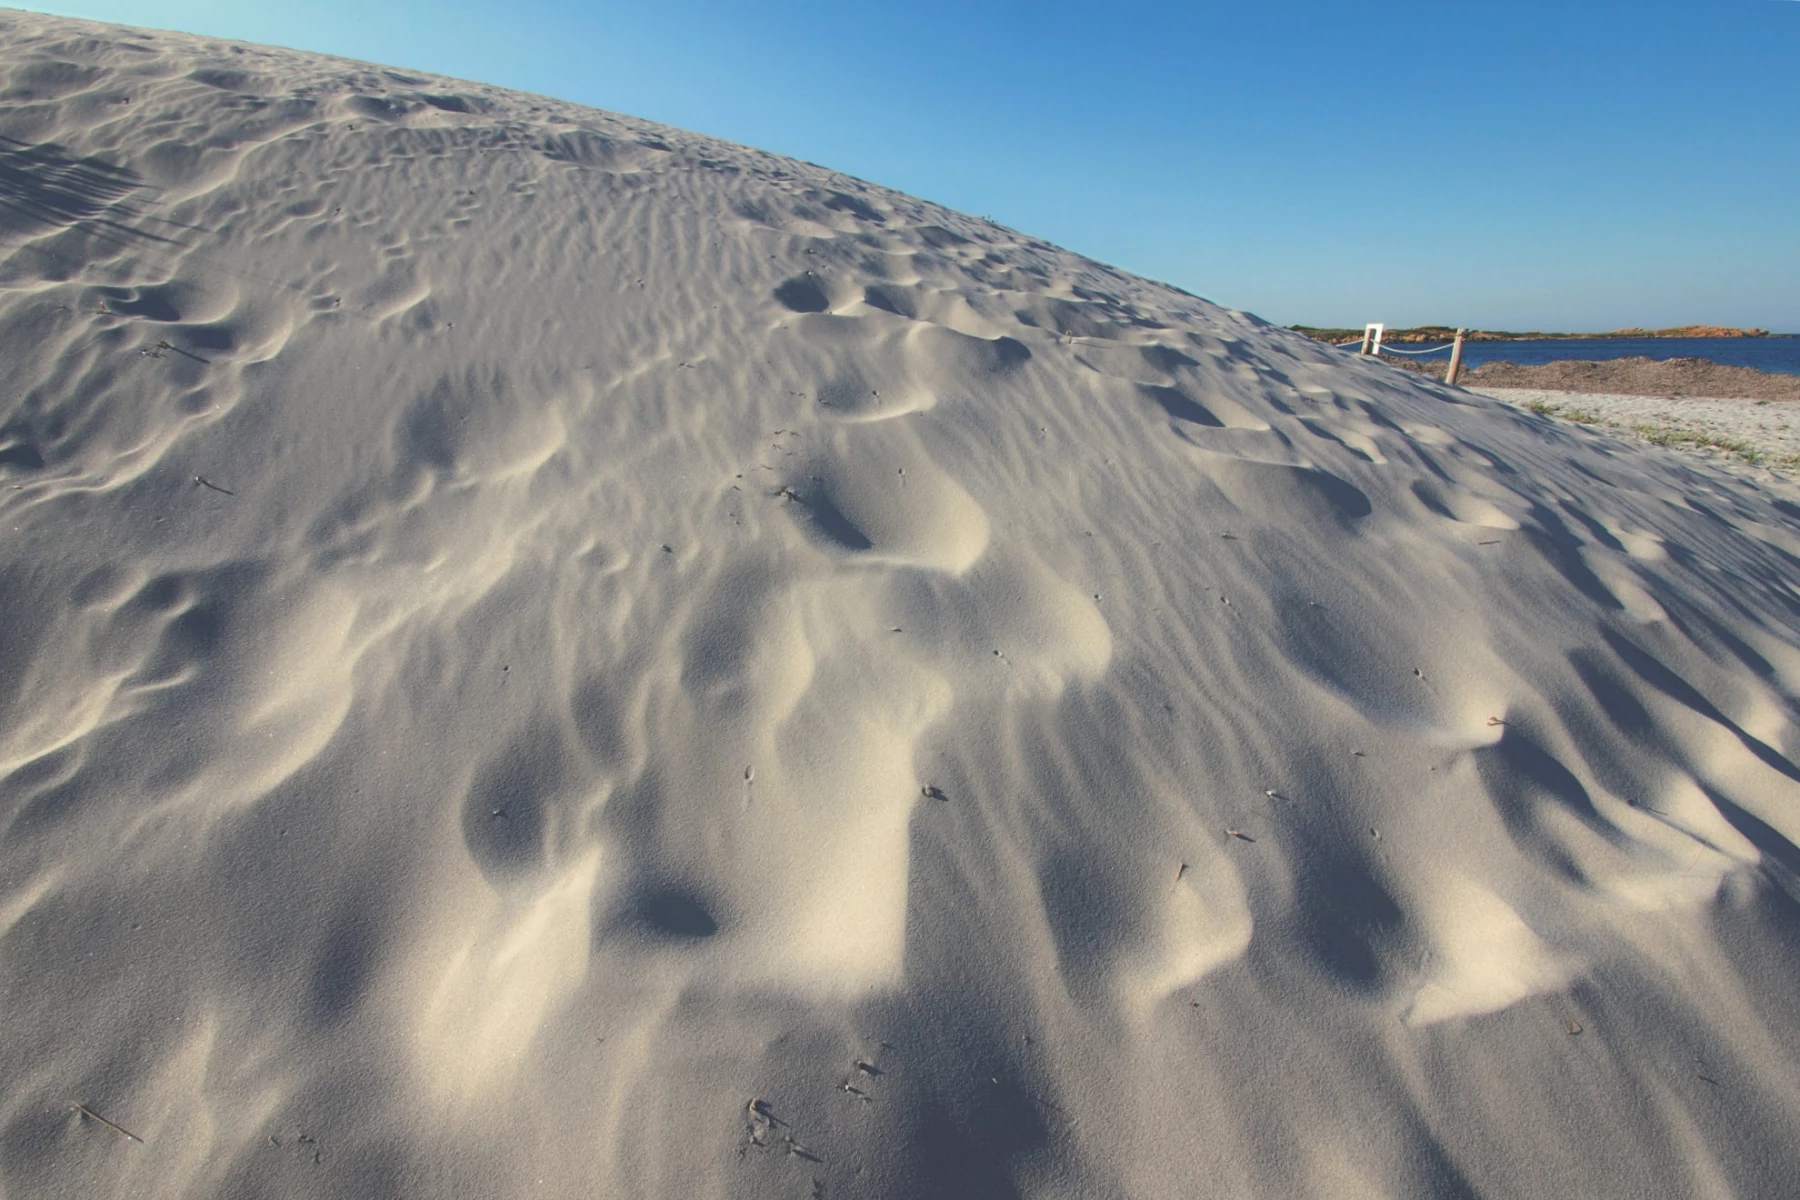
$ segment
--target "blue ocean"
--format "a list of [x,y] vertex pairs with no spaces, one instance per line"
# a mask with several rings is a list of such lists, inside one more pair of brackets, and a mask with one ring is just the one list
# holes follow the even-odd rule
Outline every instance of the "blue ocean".
[[[1645,357],[1657,360],[1680,358],[1703,358],[1722,365],[1749,367],[1768,372],[1800,375],[1800,337],[1773,337],[1765,338],[1728,338],[1578,339],[1490,343],[1472,342],[1465,344],[1464,363],[1469,369],[1500,360],[1530,367],[1565,360],[1599,361],[1631,357]],[[1426,361],[1448,361],[1449,350],[1425,356]]]

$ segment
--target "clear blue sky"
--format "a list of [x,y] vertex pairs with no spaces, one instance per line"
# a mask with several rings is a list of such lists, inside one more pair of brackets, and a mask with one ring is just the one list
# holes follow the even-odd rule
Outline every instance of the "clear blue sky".
[[745,0],[71,0],[29,8],[315,50],[539,92],[801,157],[1024,230],[1091,256],[1286,324],[1460,323],[1483,327],[1589,330],[1702,322],[1800,331],[1800,4],[1794,0],[1476,5],[1458,3],[1172,2]]

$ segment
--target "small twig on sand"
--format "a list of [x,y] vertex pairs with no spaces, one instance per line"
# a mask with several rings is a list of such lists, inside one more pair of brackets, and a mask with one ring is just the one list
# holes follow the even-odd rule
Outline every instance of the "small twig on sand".
[[197,475],[194,478],[194,483],[229,496],[235,496],[235,492],[224,488],[207,480],[203,476]]
[[812,1163],[822,1163],[824,1159],[800,1143],[790,1135],[784,1135],[783,1140],[789,1154]]
[[[157,342],[153,348],[156,351],[177,353],[194,361],[210,366],[210,361],[192,352],[177,346],[165,339]],[[162,357],[162,353],[153,353],[151,357]]]
[[109,1128],[126,1138],[138,1144],[144,1144],[144,1139],[99,1115],[80,1103],[76,1102],[72,1106],[75,1111]]

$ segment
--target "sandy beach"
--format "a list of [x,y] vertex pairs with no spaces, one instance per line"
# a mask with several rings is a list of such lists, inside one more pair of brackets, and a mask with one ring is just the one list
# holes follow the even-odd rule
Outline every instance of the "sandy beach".
[[[1547,416],[1553,416],[1614,435],[1793,475],[1800,467],[1800,377],[1685,358],[1661,361],[1627,358],[1611,360],[1567,360],[1535,367],[1495,362],[1465,373],[1459,383],[1467,390]],[[1389,358],[1381,361],[1407,373],[1442,380],[1448,363]]]
[[545,97],[317,55],[0,10],[0,1198],[695,1198],[1785,1197],[1800,1170],[1800,486],[1391,369],[1022,233],[806,163]]
[[1727,457],[1791,474],[1800,466],[1800,404],[1729,397],[1657,396],[1570,392],[1542,389],[1480,387],[1473,391],[1526,409],[1603,429],[1618,435],[1652,441],[1703,454]]

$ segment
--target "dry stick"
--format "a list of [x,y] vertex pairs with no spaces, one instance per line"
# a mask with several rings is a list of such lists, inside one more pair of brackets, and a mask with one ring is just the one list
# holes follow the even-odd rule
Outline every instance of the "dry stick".
[[235,492],[213,483],[202,476],[196,475],[194,479],[195,484],[200,485],[229,496],[235,496]]
[[174,352],[206,365],[211,365],[209,360],[173,344],[167,340],[161,340],[156,345],[156,349]]
[[1464,341],[1466,329],[1457,328],[1452,355],[1446,374],[1446,383],[1451,386],[1456,386],[1461,371]]
[[144,1145],[144,1140],[136,1135],[109,1120],[100,1116],[79,1102],[73,1104],[73,1108],[81,1114],[111,1129],[134,1142]]

